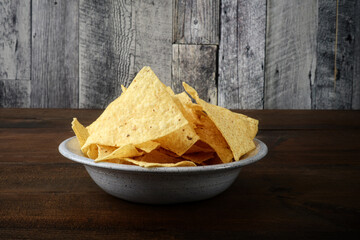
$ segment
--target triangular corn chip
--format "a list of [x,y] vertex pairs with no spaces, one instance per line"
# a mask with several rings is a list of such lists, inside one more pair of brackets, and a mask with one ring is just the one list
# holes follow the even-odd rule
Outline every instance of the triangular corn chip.
[[88,127],[90,135],[83,147],[93,144],[121,147],[130,144],[135,145],[163,137],[189,124],[179,109],[166,89],[165,85],[160,81],[149,67],[144,67],[137,75],[131,84],[123,94],[111,104],[97,120]]
[[248,126],[248,122],[242,118],[237,114],[229,110],[206,102],[199,98],[198,93],[191,87],[185,83],[182,83],[185,89],[196,101],[200,105],[219,130],[227,142],[234,156],[234,160],[238,161],[242,155],[243,155],[255,148],[255,145],[252,137],[247,130]]
[[106,155],[101,158],[99,158],[99,157],[95,159],[95,162],[106,161],[104,160],[114,159],[127,158],[139,156],[143,154],[136,149],[134,145],[130,144],[120,147],[108,155]]

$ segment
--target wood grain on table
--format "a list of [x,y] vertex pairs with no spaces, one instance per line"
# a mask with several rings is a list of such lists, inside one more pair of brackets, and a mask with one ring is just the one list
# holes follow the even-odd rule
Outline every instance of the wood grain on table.
[[360,111],[305,111],[257,110],[241,112],[260,120],[260,129],[258,137],[268,145],[269,153],[265,158],[255,164],[244,167],[234,184],[222,194],[211,199],[193,203],[159,206],[130,203],[113,197],[102,191],[89,177],[84,167],[61,156],[57,148],[61,141],[73,135],[70,127],[71,117],[76,117],[85,124],[89,124],[98,117],[102,110],[24,109],[0,109],[0,239],[68,239],[120,238],[125,239],[238,239],[243,237],[256,239],[261,238],[288,239],[320,238],[343,239],[360,236],[360,130]]

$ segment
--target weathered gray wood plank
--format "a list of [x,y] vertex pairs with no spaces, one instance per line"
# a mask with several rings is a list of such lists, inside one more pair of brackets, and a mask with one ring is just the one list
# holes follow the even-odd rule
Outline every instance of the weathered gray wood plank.
[[[360,14],[355,14],[354,23],[355,27],[354,44],[354,63],[353,82],[352,105],[352,109],[360,110]],[[359,13],[360,11],[360,1],[356,1],[355,13]]]
[[317,1],[307,1],[269,0],[267,6],[266,54],[265,77],[265,86],[264,107],[268,109],[311,109],[311,85],[314,81],[316,61],[316,50],[317,14]]
[[266,0],[247,1],[247,0],[234,1],[224,0],[221,6],[221,37],[219,52],[219,77],[218,82],[219,90],[218,95],[219,105],[230,108],[245,109],[263,109],[264,64],[265,52],[266,3]]
[[172,0],[163,1],[143,0],[137,0],[139,1],[134,1],[136,29],[136,42],[135,65],[135,72],[138,72],[143,66],[150,66],[162,82],[167,85],[171,85],[172,36]]
[[46,0],[32,0],[32,59],[31,82],[31,107],[77,108],[78,106],[78,5],[77,1],[65,0],[60,1]]
[[79,11],[79,24],[80,38],[79,42],[80,54],[79,58],[80,70],[80,87],[79,106],[82,108],[103,108],[121,94],[121,84],[128,85],[134,66],[135,42],[135,24],[132,17],[133,13],[131,2],[110,0],[102,1],[90,0],[92,1],[80,0]]
[[177,93],[183,92],[182,82],[186,82],[198,91],[200,98],[204,99],[204,100],[213,104],[217,104],[216,72],[217,46],[215,45],[185,45],[173,44],[172,80],[172,89]]
[[355,11],[356,0],[339,1],[338,16],[338,36],[336,60],[337,64],[336,66],[337,70],[336,82],[334,82],[334,66],[335,54],[334,50],[336,33],[336,0],[327,1],[325,0],[319,0],[319,15],[317,45],[317,66],[315,83],[313,87],[313,109],[351,109],[352,105],[352,94],[354,59],[354,42],[355,26],[354,17],[360,13]]
[[219,14],[220,0],[174,0],[173,23],[173,43],[199,44],[219,44]]
[[221,4],[220,31],[219,59],[219,63],[218,70],[219,68],[218,81],[218,104],[221,106],[234,109],[238,108],[239,104],[239,100],[238,67],[238,43],[237,39],[238,35],[237,4],[237,1],[227,0],[222,0]]
[[0,78],[0,108],[28,108],[30,105],[30,80],[26,79],[27,80],[1,80]]
[[171,85],[171,61],[172,45],[171,40],[172,36],[171,19],[172,4],[168,1],[117,1],[113,0],[103,1],[90,1],[80,0],[80,107],[87,108],[103,108],[121,93],[121,84],[128,86],[138,71],[145,66],[150,66],[162,81],[167,85]]
[[31,33],[31,19],[30,14],[31,4],[30,0],[2,0],[0,3],[0,79],[30,79],[31,51],[30,45]]

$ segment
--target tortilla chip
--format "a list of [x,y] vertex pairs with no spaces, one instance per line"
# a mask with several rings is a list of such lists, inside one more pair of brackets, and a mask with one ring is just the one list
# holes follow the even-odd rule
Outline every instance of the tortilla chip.
[[75,134],[80,145],[80,147],[82,147],[86,141],[89,136],[89,134],[87,130],[77,119],[78,118],[73,118],[72,124],[72,128]]
[[[202,152],[206,153],[209,152],[214,152],[216,151],[207,144],[199,140],[200,141],[198,141],[184,154],[188,154]],[[199,142],[204,143],[200,145],[198,144]],[[204,144],[207,146],[202,146]]]
[[97,145],[98,149],[98,154],[97,158],[101,158],[100,159],[104,158],[109,155],[117,149],[118,149],[118,148],[110,146],[107,146]]
[[140,144],[135,145],[135,147],[147,153],[150,153],[151,152],[160,146],[160,144],[156,142],[152,141],[147,141],[149,142],[145,142]]
[[212,148],[213,148],[222,161],[222,162],[226,163],[231,162],[233,158],[233,154],[230,148],[230,147],[221,133],[215,125],[211,120],[205,113],[199,112],[201,125],[198,125],[196,129],[195,128],[196,133],[200,136],[201,141],[205,142],[207,144]]
[[257,119],[254,119],[245,115],[238,113],[237,112],[238,117],[242,119],[247,122],[247,132],[251,139],[254,139],[257,134],[258,130],[258,126],[259,122]]
[[124,85],[121,85],[122,92],[124,93],[127,89]]
[[196,110],[202,110],[201,106],[200,106],[197,104],[192,103],[190,97],[184,92],[181,93],[174,96],[174,101],[178,104],[179,108],[194,129],[195,125],[199,123],[199,120],[196,113]]
[[95,161],[96,162],[104,161],[105,160],[114,159],[127,158],[139,156],[143,154],[136,149],[134,145],[130,144],[123,146],[118,148],[114,151],[111,153],[100,158],[101,157],[96,158]]
[[135,160],[152,163],[176,163],[181,161],[185,159],[180,158],[176,155],[167,154],[168,151],[165,150],[161,148],[155,150],[150,153],[144,155],[133,159]]
[[179,109],[166,89],[165,85],[160,81],[149,67],[144,67],[137,75],[126,91],[117,99],[106,108],[102,115],[93,123],[88,128],[90,135],[83,147],[93,144],[121,147],[130,144],[139,144],[163,137],[189,124]]
[[173,90],[172,91],[171,87],[167,86],[166,89],[171,96],[175,96],[175,94]]
[[146,162],[132,159],[128,158],[123,158],[125,159],[119,159],[112,162],[123,164],[126,164],[130,163],[136,165],[147,168],[160,167],[191,167],[196,166],[196,164],[190,161],[182,161],[175,163],[166,163]]
[[96,159],[98,156],[98,148],[96,144],[91,144],[91,145],[84,149],[85,151],[86,149],[86,153],[87,157],[91,158],[92,159]]
[[234,160],[238,161],[242,155],[243,155],[255,148],[255,145],[247,129],[248,127],[248,122],[242,118],[237,114],[229,110],[206,102],[199,98],[198,93],[191,87],[185,83],[182,83],[185,89],[196,101],[203,109],[221,133],[230,147],[231,150],[234,156]]
[[206,153],[202,152],[198,152],[196,153],[186,154],[182,155],[182,158],[189,160],[196,163],[197,164],[199,164],[203,162],[212,158],[214,158],[214,152],[208,152]]
[[155,141],[159,143],[160,143],[161,147],[162,147],[171,151],[175,153],[179,156],[180,156],[186,152],[193,145],[199,140],[199,136],[198,136],[193,128],[188,124],[183,127],[170,134],[158,139],[154,140]]

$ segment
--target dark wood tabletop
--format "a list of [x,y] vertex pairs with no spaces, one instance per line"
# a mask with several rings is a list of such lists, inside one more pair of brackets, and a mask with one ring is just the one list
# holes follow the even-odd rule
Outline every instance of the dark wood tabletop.
[[244,167],[234,184],[225,192],[211,199],[192,203],[169,205],[151,205],[137,204],[118,199],[105,193],[91,180],[84,167],[61,156],[58,151],[59,142],[73,135],[70,127],[71,117],[76,117],[85,124],[91,123],[100,114],[101,110],[23,109],[0,109],[0,239],[93,239],[97,238],[118,239],[223,239],[258,238],[291,239],[318,238],[344,239],[360,237],[360,111],[253,110],[241,112],[260,120],[260,130],[257,137],[268,145],[269,153],[265,158],[255,164]]

